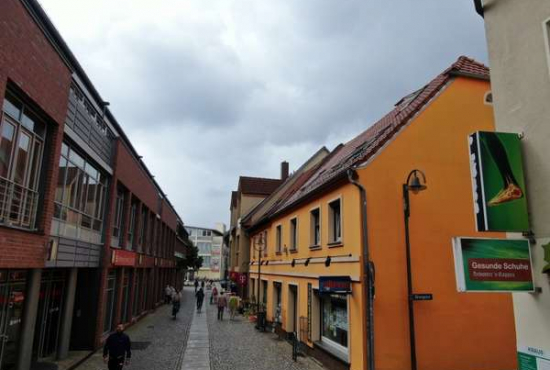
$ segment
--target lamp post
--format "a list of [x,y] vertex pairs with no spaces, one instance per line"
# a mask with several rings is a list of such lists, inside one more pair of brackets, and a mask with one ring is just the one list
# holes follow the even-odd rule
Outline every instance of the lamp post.
[[254,249],[258,252],[258,273],[257,290],[256,303],[258,311],[259,313],[260,311],[260,293],[261,271],[261,256],[265,249],[265,244],[263,236],[263,234],[259,234],[258,236],[254,238],[254,242],[253,245]]
[[[407,281],[409,324],[410,344],[411,370],[417,370],[416,348],[415,337],[414,310],[413,303],[412,280],[411,264],[410,245],[409,227],[410,209],[409,191],[415,194],[426,189],[426,178],[424,173],[418,169],[414,169],[408,174],[406,181],[403,185],[404,218],[405,228],[406,255],[407,267]],[[420,173],[422,180],[422,182],[418,176]]]

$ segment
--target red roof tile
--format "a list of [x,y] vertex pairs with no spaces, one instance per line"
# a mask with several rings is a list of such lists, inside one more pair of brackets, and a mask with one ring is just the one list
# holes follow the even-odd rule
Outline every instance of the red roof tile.
[[249,177],[241,176],[239,179],[239,190],[242,194],[259,195],[270,195],[274,191],[283,183],[283,180],[279,179],[260,178],[254,177]]
[[428,104],[453,76],[459,75],[487,80],[489,79],[489,70],[486,66],[462,55],[456,62],[425,86],[417,91],[406,96],[397,103],[393,110],[388,113],[368,129],[333,152],[316,170],[315,174],[309,176],[299,189],[295,189],[294,193],[278,204],[278,208],[271,211],[272,215],[283,211],[333,180],[345,175],[348,169],[357,164],[364,162],[370,158],[406,124]]

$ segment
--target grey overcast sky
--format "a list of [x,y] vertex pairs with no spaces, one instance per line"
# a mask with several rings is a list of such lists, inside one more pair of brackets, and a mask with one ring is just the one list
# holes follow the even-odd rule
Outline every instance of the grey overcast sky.
[[331,149],[361,132],[390,110],[401,97],[425,84],[463,54],[487,64],[485,36],[482,19],[476,14],[472,0],[117,0],[39,0],[111,109],[186,224],[200,226],[213,226],[215,222],[229,222],[230,191],[236,189],[239,175],[279,177],[279,163],[286,159],[294,170],[323,145]]

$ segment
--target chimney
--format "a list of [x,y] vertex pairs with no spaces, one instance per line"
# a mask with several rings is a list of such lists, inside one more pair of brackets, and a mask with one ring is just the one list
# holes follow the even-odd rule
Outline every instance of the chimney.
[[283,161],[282,163],[281,161],[281,180],[283,180],[283,181],[287,179],[289,175],[289,164],[287,161]]

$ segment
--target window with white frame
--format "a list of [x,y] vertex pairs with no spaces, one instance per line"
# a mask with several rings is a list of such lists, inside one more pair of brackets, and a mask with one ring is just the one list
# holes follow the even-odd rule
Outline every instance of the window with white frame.
[[298,234],[297,236],[298,230],[298,221],[296,217],[290,220],[290,249],[293,250],[297,250],[298,238]]
[[340,243],[342,239],[342,231],[341,208],[341,200],[337,199],[329,203],[329,243]]
[[348,304],[346,295],[330,294],[323,294],[321,297],[321,340],[322,342],[339,351],[345,353],[348,351]]
[[321,222],[320,217],[320,208],[317,208],[310,211],[310,247],[316,247],[320,246],[321,242],[320,223]]
[[276,228],[276,252],[280,253],[282,250],[282,225],[278,225]]

